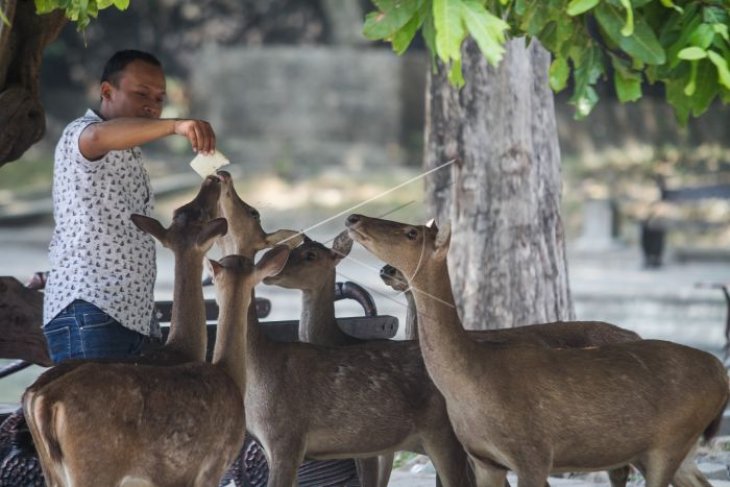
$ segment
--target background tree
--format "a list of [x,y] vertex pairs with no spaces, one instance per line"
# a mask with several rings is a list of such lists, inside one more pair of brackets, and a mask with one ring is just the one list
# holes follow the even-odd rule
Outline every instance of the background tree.
[[434,59],[427,95],[425,168],[432,168],[452,159],[456,161],[451,172],[436,173],[428,182],[427,197],[434,214],[453,223],[451,270],[460,313],[467,328],[495,327],[572,318],[563,228],[559,211],[561,194],[560,159],[552,98],[549,86],[558,91],[564,89],[571,75],[576,117],[585,117],[599,99],[594,87],[601,75],[611,76],[620,101],[639,100],[643,79],[664,84],[666,96],[681,122],[703,113],[714,99],[730,100],[728,13],[730,5],[723,1],[683,2],[681,6],[667,0],[373,0],[378,9],[367,16],[364,33],[370,38],[390,41],[395,51],[402,54],[420,29]]

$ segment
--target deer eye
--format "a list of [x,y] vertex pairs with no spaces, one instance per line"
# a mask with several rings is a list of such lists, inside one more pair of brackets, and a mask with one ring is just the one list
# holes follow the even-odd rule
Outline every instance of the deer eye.
[[255,220],[260,221],[260,214],[257,209],[251,208],[250,211],[251,216],[255,219]]
[[412,228],[406,233],[406,237],[411,240],[415,240],[418,236],[418,230],[414,228]]
[[315,253],[313,252],[307,252],[305,255],[305,260],[309,261],[313,261],[316,260],[317,257]]

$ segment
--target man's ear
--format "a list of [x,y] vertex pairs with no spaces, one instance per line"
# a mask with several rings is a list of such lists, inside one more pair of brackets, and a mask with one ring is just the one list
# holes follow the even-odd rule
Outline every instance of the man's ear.
[[100,96],[102,100],[108,100],[110,99],[113,88],[112,84],[108,81],[103,81],[100,86]]

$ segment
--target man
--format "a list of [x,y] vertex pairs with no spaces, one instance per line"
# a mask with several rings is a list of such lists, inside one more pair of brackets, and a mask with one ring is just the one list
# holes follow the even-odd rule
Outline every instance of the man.
[[55,151],[53,190],[55,228],[49,249],[51,268],[44,299],[44,331],[52,358],[56,363],[71,358],[121,357],[138,354],[147,336],[159,336],[159,327],[153,315],[154,298],[153,291],[156,275],[155,245],[152,237],[137,229],[130,220],[131,213],[150,215],[154,199],[138,146],[172,135],[185,136],[195,152],[209,153],[215,150],[215,135],[210,123],[200,120],[160,119],[165,96],[165,76],[160,62],[150,54],[132,49],[115,53],[105,65],[100,84],[101,101],[98,110],[89,110],[65,128]]

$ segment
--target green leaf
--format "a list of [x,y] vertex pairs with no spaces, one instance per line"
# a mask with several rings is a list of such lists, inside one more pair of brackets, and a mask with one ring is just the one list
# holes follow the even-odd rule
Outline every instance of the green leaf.
[[571,97],[571,102],[576,108],[575,119],[579,120],[584,118],[589,115],[595,105],[598,101],[598,95],[592,87],[588,87],[578,96]]
[[728,32],[728,26],[724,24],[712,24],[712,27],[715,33],[716,33],[723,37],[726,41],[730,43],[730,36]]
[[125,10],[129,7],[130,1],[131,0],[114,0],[114,4],[118,10],[124,11]]
[[[722,24],[727,24],[730,17],[730,12],[728,12],[727,7],[711,6],[704,7],[702,13],[704,23],[713,24],[717,23]],[[727,5],[727,2],[724,3]]]
[[728,68],[728,64],[727,60],[718,54],[714,51],[710,50],[707,53],[711,62],[714,64],[717,70],[718,78],[717,78],[719,83],[726,88],[730,89],[730,71]]
[[684,94],[684,82],[681,80],[669,80],[666,84],[666,93],[667,99],[674,109],[676,118],[681,126],[686,126],[688,121],[691,110],[691,99]]
[[435,69],[436,65],[436,53],[435,40],[436,36],[432,13],[429,9],[425,15],[421,32],[422,37],[427,47],[431,62],[432,69]]
[[41,14],[45,14],[51,12],[59,7],[56,1],[52,0],[35,0],[36,13],[40,15]]
[[634,31],[634,22],[633,9],[630,0],[621,0],[622,5],[626,11],[626,22],[624,26],[620,31],[623,36],[631,36]]
[[595,10],[597,20],[611,40],[617,44],[623,51],[647,64],[663,64],[666,59],[664,50],[650,27],[644,19],[640,17],[634,20],[634,35],[627,37],[620,34],[624,23],[620,12],[617,8],[607,3],[601,3]]
[[618,98],[622,103],[636,100],[642,97],[642,77],[641,72],[632,69],[626,61],[612,54],[612,65],[614,69],[613,79]]
[[619,99],[622,103],[639,100],[642,96],[641,82],[642,80],[640,75],[625,77],[620,71],[614,71],[614,85]]
[[699,47],[692,46],[681,50],[678,54],[678,58],[685,60],[698,60],[707,57],[707,51]]
[[393,49],[398,55],[402,55],[406,51],[423,21],[420,15],[414,15],[409,22],[394,34],[392,38],[392,45]]
[[463,0],[461,14],[463,20],[470,34],[475,40],[477,44],[489,63],[496,65],[500,62],[505,51],[504,45],[505,41],[505,31],[510,27],[507,23],[488,12],[478,0]]
[[461,60],[456,60],[451,63],[448,75],[448,78],[451,84],[457,88],[463,87],[465,83],[462,70]]
[[684,89],[684,94],[690,97],[695,94],[696,85],[698,61],[691,61],[691,72],[689,80]]
[[435,38],[436,42],[436,50],[437,54],[442,61],[447,62],[451,60],[460,60],[461,56],[461,45],[465,36],[465,32],[461,17],[461,4],[459,0],[433,0],[433,15],[436,34]]
[[691,45],[700,47],[706,49],[711,45],[715,35],[715,30],[710,24],[702,23],[693,31],[689,38],[689,42]]
[[0,19],[2,22],[4,24],[9,27],[11,26],[11,24],[9,20],[1,8],[0,10]]
[[549,69],[549,83],[554,92],[559,92],[564,89],[567,83],[570,71],[570,68],[567,60],[561,56],[553,60]]
[[363,30],[363,34],[367,39],[376,40],[388,39],[407,24],[417,13],[419,5],[419,0],[379,0],[378,3],[380,10],[367,14]]
[[594,8],[599,2],[599,0],[572,0],[569,4],[567,8],[567,14],[571,16],[579,15],[588,11]]

